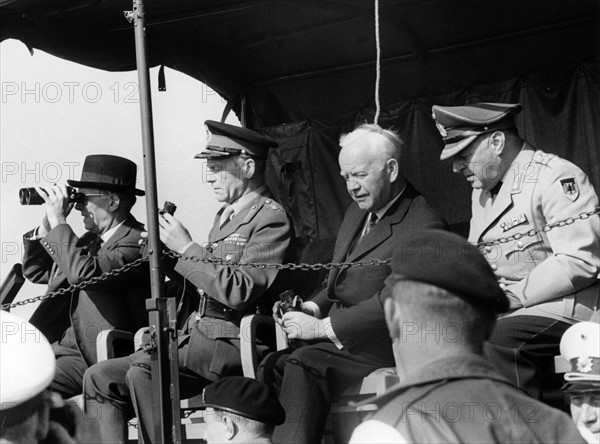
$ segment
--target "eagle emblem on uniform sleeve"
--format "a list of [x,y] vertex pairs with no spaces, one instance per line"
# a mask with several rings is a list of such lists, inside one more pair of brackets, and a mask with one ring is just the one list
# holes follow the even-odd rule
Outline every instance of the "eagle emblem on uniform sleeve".
[[578,198],[579,194],[579,188],[577,183],[574,177],[562,179],[560,181],[564,195],[569,199],[574,202]]

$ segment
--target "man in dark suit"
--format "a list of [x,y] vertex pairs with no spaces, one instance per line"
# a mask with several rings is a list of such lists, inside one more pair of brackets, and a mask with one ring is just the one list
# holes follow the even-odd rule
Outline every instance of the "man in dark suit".
[[[138,195],[144,195],[143,191],[136,189],[136,164],[127,159],[109,155],[89,155],[84,162],[81,181],[68,181],[69,185],[79,188],[74,208],[82,214],[86,232],[81,238],[77,236],[66,219],[74,205],[65,185],[36,189],[44,201],[45,214],[40,226],[24,235],[23,272],[26,278],[35,283],[48,284],[48,291],[53,292],[96,277],[135,261],[141,257],[139,241],[144,227],[129,213]],[[81,394],[83,375],[88,367],[96,362],[96,338],[99,331],[116,328],[133,332],[148,322],[144,302],[150,293],[147,266],[141,266],[125,273],[112,276],[68,293],[44,300],[29,320],[44,333],[51,343],[56,356],[56,374],[49,388],[67,397]]]
[[[286,422],[276,429],[273,440],[277,443],[319,443],[332,398],[376,369],[394,365],[393,353],[384,318],[383,301],[389,290],[384,281],[390,273],[389,265],[384,264],[331,270],[326,287],[311,300],[304,303],[302,312],[288,312],[279,320],[290,339],[308,341],[308,345],[279,352],[266,358],[259,370],[259,377],[276,389],[286,413]],[[339,231],[334,251],[333,262],[356,262],[391,258],[394,245],[411,231],[429,227],[445,228],[446,224],[433,210],[419,193],[405,180],[400,171],[402,141],[396,134],[377,125],[366,124],[341,137],[339,160],[341,175],[345,179],[348,191],[354,201],[347,211]]]
[[[266,160],[269,148],[276,146],[276,142],[251,130],[208,120],[206,124],[209,134],[207,149],[195,157],[206,159],[206,179],[214,191],[217,200],[225,204],[216,215],[206,244],[194,242],[187,230],[177,219],[167,213],[159,218],[161,241],[172,251],[185,256],[175,261],[173,279],[187,280],[187,286],[194,288],[200,300],[179,336],[179,369],[181,398],[186,398],[201,393],[203,387],[225,376],[242,374],[239,345],[240,321],[245,314],[271,309],[274,300],[267,298],[266,291],[271,289],[279,270],[272,268],[252,267],[235,264],[266,263],[283,263],[291,236],[291,226],[285,210],[273,199],[264,179]],[[125,442],[127,435],[127,420],[135,414],[138,418],[138,430],[145,443],[152,441],[152,424],[159,418],[153,418],[151,373],[149,369],[150,357],[144,350],[130,356],[98,363],[85,373],[84,393],[89,417],[97,414],[103,442]],[[206,259],[202,261],[185,260],[190,256]]]

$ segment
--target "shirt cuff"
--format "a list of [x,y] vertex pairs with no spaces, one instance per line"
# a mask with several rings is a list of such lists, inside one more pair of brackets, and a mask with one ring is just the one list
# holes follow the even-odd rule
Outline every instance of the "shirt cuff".
[[310,301],[305,301],[307,302],[303,302],[303,307],[310,308],[313,312],[313,316],[319,319],[321,319],[321,311],[319,306],[314,302]]
[[333,329],[331,322],[331,317],[326,317],[328,318],[323,319],[323,324],[325,332],[330,340],[335,344],[338,349],[343,349],[344,347],[343,345],[337,337]]
[[[41,234],[40,233],[41,230],[42,232],[42,226],[37,226],[34,230],[32,236],[27,240],[31,240],[33,241],[42,239],[48,232]],[[45,230],[43,230],[43,231],[47,231]]]
[[190,241],[183,247],[178,251],[176,251],[180,254],[184,254],[187,249],[194,243],[194,241]]

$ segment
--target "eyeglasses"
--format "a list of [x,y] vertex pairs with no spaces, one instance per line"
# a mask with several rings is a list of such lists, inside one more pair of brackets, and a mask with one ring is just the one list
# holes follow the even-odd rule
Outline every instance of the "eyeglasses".
[[74,197],[74,202],[79,203],[81,203],[85,205],[87,202],[89,197],[93,197],[102,196],[105,194],[99,193],[87,193],[89,194],[77,192]]

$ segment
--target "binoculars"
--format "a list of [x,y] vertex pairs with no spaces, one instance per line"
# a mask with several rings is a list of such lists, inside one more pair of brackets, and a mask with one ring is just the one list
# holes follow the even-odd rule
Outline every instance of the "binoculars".
[[[26,188],[19,189],[19,199],[21,205],[40,205],[45,203],[44,199],[42,198],[34,187],[30,187]],[[68,200],[69,203],[83,203],[85,200],[85,195],[77,192],[74,188],[67,186]]]

